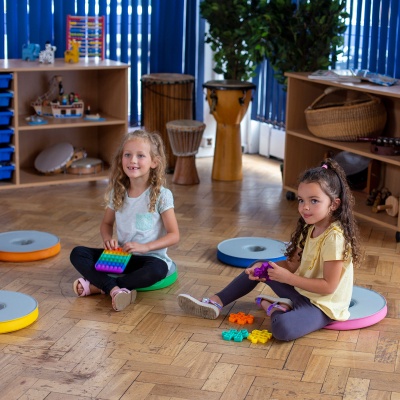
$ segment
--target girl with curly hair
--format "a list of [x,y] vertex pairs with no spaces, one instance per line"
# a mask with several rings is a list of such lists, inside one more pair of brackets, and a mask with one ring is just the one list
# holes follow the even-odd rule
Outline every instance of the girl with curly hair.
[[298,209],[300,216],[285,253],[286,260],[276,263],[269,261],[268,276],[264,278],[256,277],[255,270],[268,260],[258,260],[251,265],[222,290],[209,298],[198,300],[187,294],[178,295],[179,306],[187,313],[211,319],[217,318],[223,306],[227,305],[252,291],[260,281],[266,283],[278,296],[259,295],[256,299],[256,304],[265,310],[271,318],[271,332],[277,340],[290,341],[322,328],[335,320],[344,321],[349,318],[349,307],[352,295],[354,266],[360,263],[361,253],[359,241],[359,233],[353,213],[354,199],[348,185],[344,171],[337,162],[331,159],[326,159],[321,166],[307,170],[299,177],[298,194]]
[[[82,276],[73,283],[73,288],[76,294],[81,297],[99,293],[110,294],[114,311],[121,311],[136,299],[136,289],[148,287],[164,279],[175,264],[167,255],[167,247],[179,242],[179,231],[174,209],[173,195],[170,190],[164,187],[165,181],[166,159],[163,142],[159,134],[136,130],[125,135],[112,161],[109,184],[105,195],[106,207],[103,219],[100,226],[103,248],[91,248],[80,246],[73,248],[70,257],[71,263]],[[132,255],[122,275],[110,275],[94,268],[104,249],[113,250],[118,248]],[[115,224],[117,240],[112,236]]]

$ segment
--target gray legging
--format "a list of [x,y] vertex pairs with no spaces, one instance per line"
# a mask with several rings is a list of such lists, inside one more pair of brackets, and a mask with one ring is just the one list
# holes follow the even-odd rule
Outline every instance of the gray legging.
[[97,271],[94,266],[104,249],[90,248],[82,246],[78,246],[73,249],[70,255],[70,261],[78,272],[93,285],[107,293],[116,286],[131,290],[148,287],[165,278],[168,272],[168,267],[166,262],[156,257],[135,255],[131,257],[124,271],[120,276],[111,276],[104,272]]
[[[286,341],[290,341],[322,328],[333,321],[317,307],[311,304],[310,300],[296,291],[294,287],[286,284],[274,281],[267,281],[266,284],[275,292],[278,297],[289,298],[293,303],[293,310],[286,312],[275,310],[271,318],[271,328],[273,337],[279,340]],[[251,280],[244,271],[222,290],[216,294],[221,300],[224,306],[248,294],[256,287],[259,282]]]

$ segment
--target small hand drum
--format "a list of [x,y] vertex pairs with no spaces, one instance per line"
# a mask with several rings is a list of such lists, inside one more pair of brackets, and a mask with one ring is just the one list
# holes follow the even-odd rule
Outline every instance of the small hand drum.
[[168,134],[171,147],[174,154],[177,158],[173,179],[173,183],[184,185],[191,185],[200,183],[195,163],[195,155],[198,151],[206,124],[195,120],[174,120],[176,121],[171,121],[166,124]]

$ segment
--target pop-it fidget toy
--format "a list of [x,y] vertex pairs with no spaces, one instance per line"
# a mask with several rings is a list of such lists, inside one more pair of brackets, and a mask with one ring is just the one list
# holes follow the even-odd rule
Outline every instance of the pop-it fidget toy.
[[102,254],[98,260],[95,265],[96,270],[99,271],[111,273],[123,273],[125,268],[128,263],[132,253],[125,252],[120,248],[113,250],[104,250]]

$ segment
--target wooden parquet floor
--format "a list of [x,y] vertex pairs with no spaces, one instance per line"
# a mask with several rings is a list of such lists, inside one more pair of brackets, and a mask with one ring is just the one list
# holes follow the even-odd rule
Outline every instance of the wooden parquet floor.
[[187,187],[172,184],[169,176],[169,187],[174,191],[176,212],[181,232],[181,242],[168,251],[179,267],[179,280],[168,288],[157,291],[139,293],[136,303],[119,313],[112,311],[109,297],[102,295],[77,298],[72,289],[72,282],[79,276],[69,262],[70,251],[75,245],[100,246],[99,226],[103,213],[102,201],[106,182],[86,183],[1,191],[0,231],[33,230],[49,232],[61,238],[61,252],[55,256],[39,262],[19,263],[0,262],[0,289],[25,293],[35,298],[39,305],[39,319],[30,326],[17,331],[0,335],[0,398],[31,400],[114,399],[167,400],[311,399],[330,400],[346,399],[391,400],[400,399],[400,321],[399,316],[400,294],[400,258],[394,232],[360,220],[365,257],[362,267],[355,271],[355,284],[376,290],[386,297],[388,304],[388,316],[378,324],[361,330],[343,331],[322,330],[292,342],[284,343],[272,340],[265,344],[253,344],[248,340],[238,343],[221,340],[221,331],[239,327],[229,322],[227,317],[232,312],[251,312],[256,317],[249,329],[269,329],[269,319],[253,305],[256,293],[269,288],[261,285],[250,295],[225,308],[218,320],[205,320],[185,315],[178,306],[176,297],[180,293],[190,293],[199,297],[210,295],[228,283],[242,269],[224,265],[216,259],[216,246],[222,241],[233,237],[262,236],[287,241],[297,218],[296,202],[287,201],[281,185],[280,163],[257,155],[244,155],[244,178],[242,182],[212,182],[211,177],[212,158],[197,159],[197,163],[201,184]]

